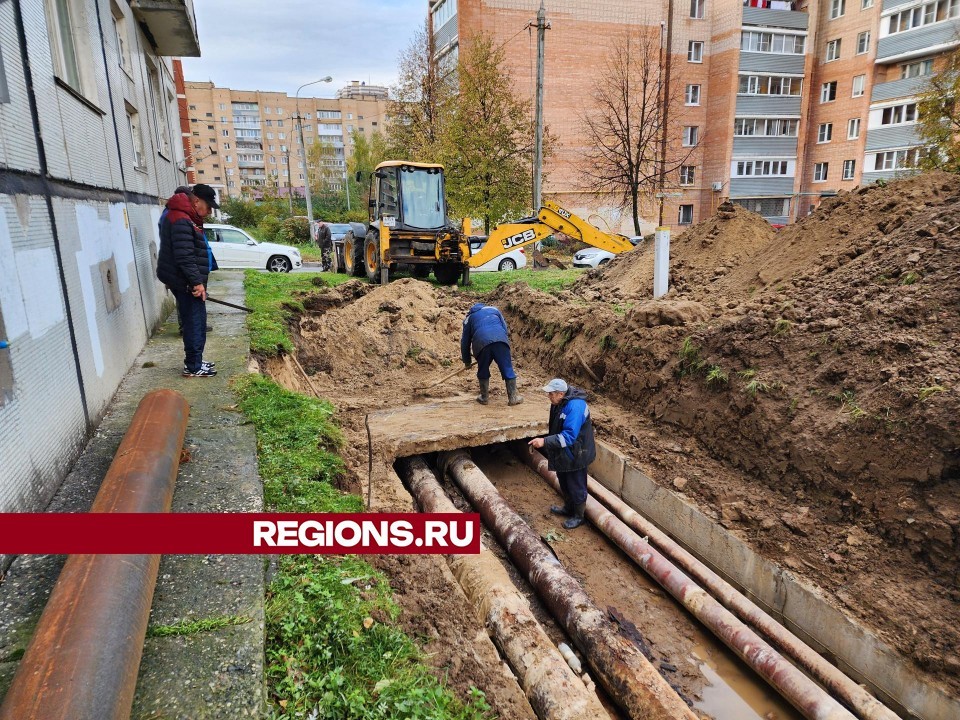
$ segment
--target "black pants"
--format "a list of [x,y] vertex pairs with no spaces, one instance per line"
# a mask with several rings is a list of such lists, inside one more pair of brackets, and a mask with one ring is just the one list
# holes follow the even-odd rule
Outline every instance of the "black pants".
[[586,503],[588,494],[587,489],[587,468],[567,472],[556,472],[558,479],[564,498],[573,506]]
[[184,365],[189,372],[196,372],[200,370],[205,346],[207,317],[205,301],[193,296],[191,291],[187,289],[170,289],[176,299],[178,314],[182,323],[182,336],[185,354]]

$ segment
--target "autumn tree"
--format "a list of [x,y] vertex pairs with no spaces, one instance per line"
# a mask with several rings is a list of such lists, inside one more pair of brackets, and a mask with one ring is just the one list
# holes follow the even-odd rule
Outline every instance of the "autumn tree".
[[[442,157],[448,172],[448,198],[453,211],[458,216],[483,217],[485,230],[488,234],[492,225],[505,219],[519,217],[530,209],[532,188],[532,159],[534,137],[530,101],[518,97],[502,51],[487,34],[477,34],[462,46],[457,70],[459,93],[449,125],[442,138]],[[544,156],[549,153],[550,137],[546,132]]]
[[960,174],[960,89],[960,51],[954,51],[949,57],[944,68],[931,76],[920,96],[917,109],[918,113],[917,133],[921,141],[932,150],[921,155],[920,166],[925,169],[939,169]]
[[[623,209],[629,209],[636,234],[641,232],[640,216],[643,207],[647,207],[661,189],[661,177],[665,178],[667,187],[676,183],[671,180],[694,152],[694,147],[681,147],[682,103],[678,94],[666,85],[658,33],[642,28],[624,35],[615,43],[605,64],[605,71],[599,74],[592,105],[580,116],[588,147],[582,177],[590,191],[616,198]],[[663,156],[663,140],[666,129],[666,152]]]
[[[357,207],[366,209],[368,204],[370,188],[369,178],[379,163],[392,158],[387,138],[383,133],[377,132],[368,135],[355,129],[351,135],[353,151],[347,162],[348,176],[351,183],[351,189],[352,197],[357,198]],[[361,173],[361,180],[358,184],[355,179],[357,171]]]
[[307,147],[307,165],[311,194],[311,200],[315,208],[315,216],[320,217],[341,216],[346,210],[346,199],[344,187],[346,168],[341,165],[342,155],[332,141],[318,139]]

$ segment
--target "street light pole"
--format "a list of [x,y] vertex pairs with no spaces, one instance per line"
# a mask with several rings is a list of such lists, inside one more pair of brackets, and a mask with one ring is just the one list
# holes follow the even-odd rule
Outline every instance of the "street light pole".
[[[314,221],[313,216],[312,201],[310,188],[309,165],[304,141],[302,117],[299,108],[299,93],[304,87],[323,82],[332,82],[332,76],[327,76],[318,80],[302,85],[297,89],[296,96],[296,108],[299,140],[304,163],[305,191],[305,195],[307,210],[309,232],[312,238],[313,232],[313,225]],[[289,167],[289,160],[288,163],[288,172],[290,175],[292,186],[292,168]]]

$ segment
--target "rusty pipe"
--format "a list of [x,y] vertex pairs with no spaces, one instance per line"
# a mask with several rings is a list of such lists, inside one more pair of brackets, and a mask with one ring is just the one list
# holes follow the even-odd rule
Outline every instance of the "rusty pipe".
[[899,716],[837,668],[726,581],[628,505],[618,496],[592,478],[588,478],[588,488],[591,494],[610,509],[624,522],[695,579],[738,617],[761,632],[782,652],[795,661],[833,694],[841,699],[863,720],[899,720]]
[[[629,556],[657,582],[800,712],[809,720],[856,720],[855,716],[797,668],[668,560],[658,551],[593,498],[588,496],[586,514],[590,521]],[[514,448],[527,448],[519,451],[520,457],[537,472],[559,493],[560,488],[556,473],[549,470],[546,458],[530,446],[514,444]]]
[[[64,565],[0,709],[0,720],[125,720],[129,719],[160,559],[159,555],[70,555]],[[146,395],[141,401],[98,492],[90,512],[169,512],[189,411],[185,398],[171,390],[157,390]]]
[[[596,720],[609,717],[598,698],[571,669],[533,614],[527,601],[516,588],[500,562],[482,545],[480,555],[448,555],[447,562],[481,620],[491,630],[493,637],[516,676],[538,718],[542,720]],[[433,513],[459,513],[422,457],[415,456],[398,461],[398,469],[421,509]]]
[[440,466],[448,472],[511,557],[516,566],[535,589],[550,611],[581,651],[610,695],[633,720],[696,720],[696,716],[645,657],[637,646],[618,633],[612,624],[575,579],[564,570],[558,561],[521,517],[511,509],[492,484],[463,450],[440,454]]

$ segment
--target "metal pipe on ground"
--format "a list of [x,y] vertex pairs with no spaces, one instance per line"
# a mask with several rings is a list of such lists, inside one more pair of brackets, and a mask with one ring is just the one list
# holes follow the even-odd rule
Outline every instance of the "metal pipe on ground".
[[[447,555],[449,566],[475,609],[480,620],[486,623],[519,681],[533,709],[541,720],[597,720],[608,716],[596,694],[573,672],[534,616],[527,601],[516,588],[503,567],[490,551],[482,547],[479,555]],[[422,511],[434,513],[459,513],[448,497],[425,460],[420,455],[398,461],[401,474]]]
[[534,588],[550,611],[584,655],[612,699],[620,705],[632,720],[698,720],[696,716],[650,663],[635,644],[618,633],[613,624],[593,602],[577,581],[567,573],[537,535],[507,503],[463,450],[440,454],[440,466],[453,477],[458,486],[509,554],[517,567]]
[[899,720],[899,716],[806,644],[781,624],[631,507],[611,491],[592,478],[588,478],[588,491],[612,511],[624,522],[690,575],[707,589],[724,605],[742,620],[759,630],[782,652],[794,660],[832,693],[848,704],[862,720]]
[[[0,709],[0,720],[125,720],[129,719],[160,559],[159,555],[70,555],[61,572]],[[183,396],[171,390],[157,390],[143,397],[95,499],[90,512],[146,513],[169,512],[190,408]]]
[[[856,720],[855,716],[797,668],[668,560],[657,550],[593,498],[588,496],[585,516],[711,631],[809,720]],[[549,470],[546,458],[528,446],[515,443],[513,447],[524,461],[537,472],[559,493],[560,489],[556,474]]]

